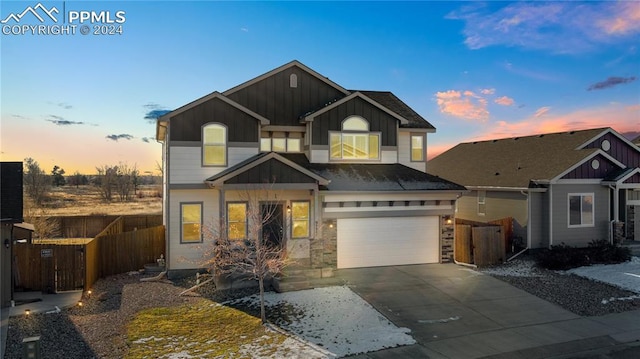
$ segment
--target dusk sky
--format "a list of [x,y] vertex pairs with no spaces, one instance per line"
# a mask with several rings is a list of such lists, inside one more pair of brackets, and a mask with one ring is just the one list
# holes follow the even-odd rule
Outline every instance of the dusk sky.
[[[0,2],[1,38],[1,101],[0,148],[2,161],[21,161],[28,156],[37,160],[48,173],[55,164],[68,172],[95,173],[95,167],[125,162],[143,171],[156,171],[156,163],[161,161],[161,145],[155,141],[155,122],[148,119],[157,110],[171,110],[215,91],[223,91],[296,59],[347,89],[392,91],[436,127],[436,133],[428,135],[429,158],[461,142],[609,126],[630,137],[640,135],[640,2],[262,2],[154,1],[110,2],[40,1],[46,11],[56,7],[55,22],[39,12],[44,22],[24,9],[38,5],[38,1]],[[33,34],[23,29],[22,24],[53,26],[76,25],[75,34]],[[84,11],[100,14],[106,30],[121,30],[121,34],[97,35],[92,31],[103,29],[96,19],[80,22],[71,17]],[[79,29],[88,24],[90,33],[83,35]]]

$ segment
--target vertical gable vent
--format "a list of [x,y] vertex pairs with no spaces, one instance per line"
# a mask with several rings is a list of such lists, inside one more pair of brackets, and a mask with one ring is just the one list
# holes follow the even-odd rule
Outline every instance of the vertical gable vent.
[[297,74],[291,74],[290,77],[290,87],[293,88],[297,88],[298,84]]

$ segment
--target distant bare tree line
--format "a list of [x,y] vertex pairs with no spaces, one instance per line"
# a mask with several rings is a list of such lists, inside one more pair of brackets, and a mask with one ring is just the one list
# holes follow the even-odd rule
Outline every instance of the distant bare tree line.
[[55,165],[49,175],[42,169],[37,161],[29,157],[24,160],[23,180],[25,192],[29,196],[36,206],[42,206],[54,186],[72,185],[77,187],[90,184],[96,186],[100,191],[102,198],[106,201],[118,200],[123,202],[131,200],[135,195],[139,185],[145,185],[158,184],[161,179],[148,172],[142,177],[136,166],[121,162],[116,165],[104,165],[96,167],[97,175],[83,175],[77,171],[67,177],[63,168]]

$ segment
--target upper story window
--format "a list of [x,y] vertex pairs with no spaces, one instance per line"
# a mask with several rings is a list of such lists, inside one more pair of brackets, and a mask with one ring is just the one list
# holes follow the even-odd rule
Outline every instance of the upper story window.
[[350,116],[342,122],[342,132],[329,132],[330,142],[330,158],[333,160],[378,160],[380,157],[380,132],[369,132],[369,124],[364,118],[357,116]]
[[411,162],[420,162],[424,161],[424,157],[425,149],[424,145],[425,141],[425,136],[420,134],[416,135],[411,135]]
[[221,124],[208,124],[202,127],[202,149],[203,153],[202,158],[202,162],[204,166],[226,166],[227,127]]
[[296,138],[262,137],[260,144],[260,151],[263,152],[301,152],[301,138]]

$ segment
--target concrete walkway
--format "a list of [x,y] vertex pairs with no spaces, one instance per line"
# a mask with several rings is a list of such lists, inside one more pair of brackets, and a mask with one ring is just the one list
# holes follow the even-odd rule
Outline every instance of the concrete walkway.
[[597,317],[582,317],[492,277],[478,273],[468,268],[450,264],[436,264],[341,270],[336,272],[352,289],[398,326],[410,328],[418,344],[360,355],[353,358],[524,358],[581,357],[576,355],[611,350],[640,340],[640,310]]
[[77,291],[71,291],[54,294],[43,294],[40,292],[18,292],[14,293],[14,299],[16,303],[27,302],[23,304],[19,304],[13,307],[3,308],[0,312],[0,359],[4,358],[4,354],[6,349],[6,345],[9,317],[24,315],[27,308],[33,314],[51,312],[61,309],[71,307],[78,304],[82,297],[83,291],[79,290]]

